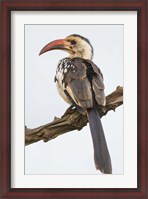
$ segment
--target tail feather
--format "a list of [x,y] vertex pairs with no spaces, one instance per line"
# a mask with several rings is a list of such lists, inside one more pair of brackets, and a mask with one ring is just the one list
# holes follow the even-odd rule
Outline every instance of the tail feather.
[[99,115],[97,109],[93,108],[87,110],[89,123],[92,137],[94,150],[94,157],[96,168],[97,169],[99,169],[102,173],[111,174],[112,172],[111,160],[110,155],[108,150],[106,141],[103,129]]

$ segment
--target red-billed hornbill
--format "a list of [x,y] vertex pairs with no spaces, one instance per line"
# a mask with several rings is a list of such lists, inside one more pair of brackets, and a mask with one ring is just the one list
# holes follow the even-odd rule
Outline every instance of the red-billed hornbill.
[[73,105],[77,108],[79,112],[83,114],[87,114],[88,119],[90,127],[92,137],[94,150],[94,157],[96,169],[99,169],[102,173],[111,174],[112,170],[111,161],[104,133],[99,114],[97,110],[98,106],[104,106],[105,104],[104,86],[103,81],[103,76],[99,68],[92,62],[93,52],[93,48],[88,39],[87,39],[82,36],[76,34],[72,34],[64,39],[61,39],[53,41],[48,44],[41,50],[40,55],[48,51],[53,50],[63,50],[69,53],[69,57],[67,57],[59,61],[56,72],[55,81],[56,81],[59,93],[65,101],[72,105]]

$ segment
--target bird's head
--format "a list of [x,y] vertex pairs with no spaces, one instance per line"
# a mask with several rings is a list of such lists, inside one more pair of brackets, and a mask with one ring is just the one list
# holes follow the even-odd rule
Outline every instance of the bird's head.
[[92,59],[93,55],[93,48],[91,44],[88,39],[82,36],[75,34],[69,36],[64,39],[61,39],[55,40],[49,43],[40,51],[39,55],[40,55],[48,51],[53,50],[63,50],[69,53],[70,57],[72,58],[77,57],[85,59]]

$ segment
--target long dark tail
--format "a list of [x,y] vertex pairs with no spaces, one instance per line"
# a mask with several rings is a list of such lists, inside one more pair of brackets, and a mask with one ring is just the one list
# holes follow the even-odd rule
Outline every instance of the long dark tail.
[[98,113],[97,109],[93,108],[87,110],[89,123],[92,137],[94,150],[94,157],[96,169],[98,169],[103,173],[110,174],[112,173],[112,169],[110,155],[108,150],[106,141],[103,129],[101,122],[100,117]]

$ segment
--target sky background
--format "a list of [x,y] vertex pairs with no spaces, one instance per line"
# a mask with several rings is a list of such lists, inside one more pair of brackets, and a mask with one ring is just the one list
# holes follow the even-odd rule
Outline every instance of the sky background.
[[[123,86],[123,25],[25,25],[25,125],[29,128],[34,128],[50,122],[54,119],[55,116],[60,117],[69,106],[59,95],[54,82],[54,78],[58,61],[69,55],[63,51],[51,51],[40,56],[38,54],[43,47],[52,40],[61,39],[71,34],[79,34],[89,39],[94,49],[94,56],[93,61],[101,70],[104,76],[105,92],[107,95],[114,91],[118,85]],[[88,125],[80,131],[73,131],[58,137],[46,143],[42,141],[35,143],[25,147],[25,174],[101,174],[95,167],[93,157],[93,146],[89,127]],[[114,113],[114,111],[110,111],[106,116],[101,119],[112,161],[113,174],[124,174],[123,159],[123,146],[124,142],[123,127],[123,106],[119,106]]]

